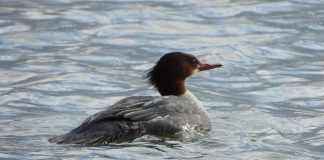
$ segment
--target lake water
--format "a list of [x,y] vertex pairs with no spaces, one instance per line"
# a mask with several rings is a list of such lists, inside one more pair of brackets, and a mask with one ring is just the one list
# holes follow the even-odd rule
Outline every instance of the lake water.
[[[149,0],[138,1],[100,0],[89,1],[77,0],[0,0],[0,159],[196,159],[295,159],[305,160],[312,159],[324,159],[324,0],[263,1],[259,0],[242,1],[236,0],[203,0],[199,1]],[[209,134],[203,135],[192,141],[181,141],[173,140],[162,142],[150,141],[116,144],[98,147],[88,147],[52,144],[47,141],[50,137],[70,131],[90,115],[99,111],[124,97],[135,95],[157,95],[155,91],[146,85],[143,75],[163,54],[172,51],[181,51],[195,54],[198,58],[208,62],[218,62],[223,64],[223,68],[195,74],[187,80],[187,86],[205,105],[209,113],[213,129]]]

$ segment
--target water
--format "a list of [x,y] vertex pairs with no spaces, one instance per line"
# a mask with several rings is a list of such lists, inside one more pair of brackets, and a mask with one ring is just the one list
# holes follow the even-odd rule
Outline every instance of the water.
[[[302,159],[324,159],[324,1],[320,0],[260,1],[262,0],[240,1],[223,0],[215,2],[207,0],[199,1],[158,1],[111,1],[53,0],[49,1],[33,0],[28,1],[8,0],[0,0],[0,155],[1,159],[153,159]],[[124,97],[134,95],[156,95],[155,91],[148,87],[142,77],[147,69],[164,54],[172,51],[181,51],[193,53],[205,61],[221,63],[225,66],[219,69],[197,74],[187,80],[188,87],[205,105],[209,113],[213,128],[211,132],[192,141],[139,142],[118,144],[99,147],[84,147],[69,145],[59,145],[48,143],[48,138],[68,131],[80,124],[85,118]]]

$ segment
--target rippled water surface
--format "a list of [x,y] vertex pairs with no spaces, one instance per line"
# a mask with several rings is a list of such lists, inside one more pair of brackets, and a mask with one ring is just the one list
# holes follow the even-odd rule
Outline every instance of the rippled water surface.
[[[241,1],[235,0],[167,1],[137,1],[97,0],[93,1],[75,0],[0,0],[0,159],[91,159],[96,158],[117,159],[189,159],[193,158],[212,159],[324,159],[324,0],[315,0],[265,1],[257,0]],[[194,75],[187,80],[188,87],[205,105],[209,113],[213,128],[211,132],[192,141],[139,142],[116,144],[99,147],[84,147],[69,145],[59,145],[48,143],[48,138],[68,131],[80,124],[85,118],[124,97],[134,95],[156,95],[155,91],[146,85],[143,75],[163,54],[172,51],[182,51],[192,53],[204,61],[222,63],[225,67]]]

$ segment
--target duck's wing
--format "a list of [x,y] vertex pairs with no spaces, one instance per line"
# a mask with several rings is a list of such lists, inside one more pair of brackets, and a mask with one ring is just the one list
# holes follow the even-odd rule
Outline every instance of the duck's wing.
[[194,104],[186,99],[176,96],[162,96],[158,97],[130,97],[122,100],[118,102],[112,106],[103,111],[97,113],[85,120],[84,123],[92,123],[96,121],[105,120],[114,120],[137,121],[148,121],[158,117],[172,116],[178,114],[187,114],[196,113],[197,109]]
[[141,109],[142,106],[146,103],[158,97],[148,96],[134,96],[132,97],[128,97],[121,100],[117,102],[111,106],[102,111],[99,112],[91,116],[85,120],[84,120],[82,124],[93,123],[97,121],[103,120],[106,119],[106,120],[111,119],[109,120],[118,119],[123,119],[123,114]]
[[[131,140],[140,136],[143,127],[139,120],[139,119],[144,120],[156,117],[158,116],[153,114],[152,110],[147,110],[143,108],[144,104],[155,99],[157,97],[141,96],[137,96],[135,97],[129,97],[121,100],[105,110],[99,112],[91,116],[84,121],[81,125],[74,129],[70,132],[66,134],[51,138],[49,141],[55,143],[85,144],[100,145],[105,142],[124,141]],[[136,117],[134,114],[141,115]]]
[[165,117],[176,114],[183,114],[191,112],[188,101],[175,96],[164,96],[160,97],[132,97],[126,98],[118,102],[106,109],[93,115],[87,119],[78,127],[66,134],[50,139],[49,142],[62,143],[85,144],[98,144],[100,145],[104,143],[124,141],[130,141],[141,136],[147,132],[152,132],[152,130],[159,132],[174,132],[178,130],[179,124],[177,124],[170,119]]

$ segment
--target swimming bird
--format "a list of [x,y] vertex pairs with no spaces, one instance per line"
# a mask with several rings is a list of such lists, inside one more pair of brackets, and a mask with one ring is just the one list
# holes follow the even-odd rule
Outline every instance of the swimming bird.
[[153,68],[149,70],[145,76],[150,84],[157,89],[161,96],[133,96],[125,98],[119,101],[106,109],[95,114],[84,120],[82,124],[68,133],[48,139],[51,142],[61,144],[78,144],[101,145],[113,142],[130,142],[144,135],[164,136],[173,135],[183,132],[188,127],[198,132],[207,132],[212,128],[206,110],[202,104],[186,87],[185,82],[186,78],[193,74],[193,73],[221,67],[221,64],[206,64],[202,63],[194,56],[190,54],[179,52],[171,52],[162,56]]

